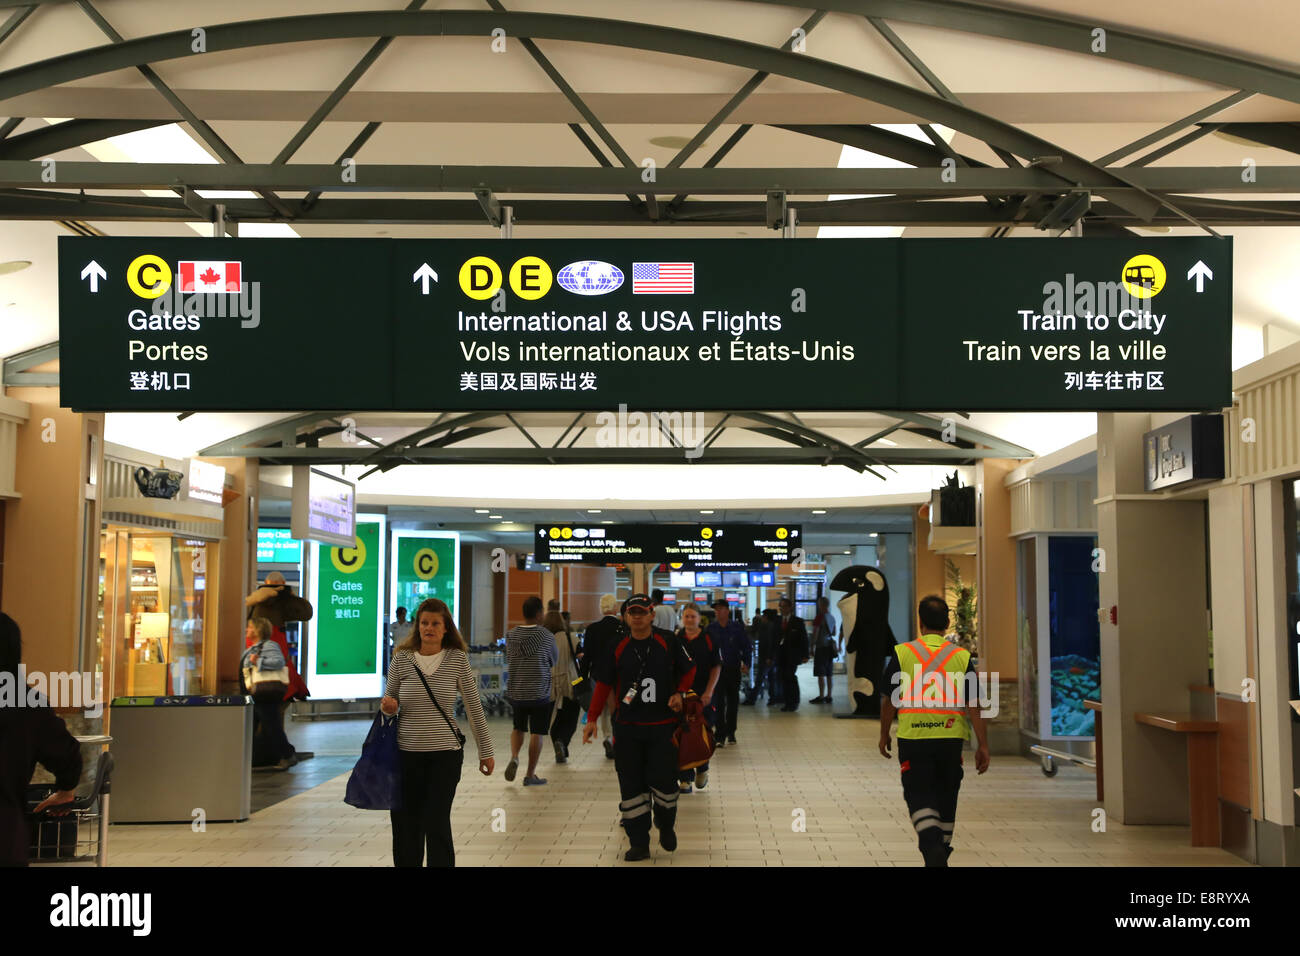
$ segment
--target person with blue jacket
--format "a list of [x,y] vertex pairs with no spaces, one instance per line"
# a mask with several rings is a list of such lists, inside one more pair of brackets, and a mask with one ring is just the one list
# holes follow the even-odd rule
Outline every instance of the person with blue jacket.
[[717,719],[717,747],[723,747],[726,743],[736,744],[736,730],[742,675],[750,672],[752,657],[752,640],[741,622],[731,618],[729,605],[725,598],[719,598],[712,603],[717,618],[705,631],[719,651],[722,669],[716,697]]

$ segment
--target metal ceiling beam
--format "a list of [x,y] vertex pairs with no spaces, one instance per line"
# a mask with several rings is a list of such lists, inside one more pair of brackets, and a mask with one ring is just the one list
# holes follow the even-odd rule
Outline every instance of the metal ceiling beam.
[[[567,125],[601,167],[608,168],[614,165],[580,124],[571,123]],[[642,209],[642,200],[636,194],[628,193],[627,198],[640,213]]]
[[[389,469],[404,464],[651,464],[772,464],[845,465],[857,471],[863,470],[860,454],[832,450],[822,446],[798,446],[741,448],[713,446],[701,458],[687,459],[680,448],[603,448],[567,446],[556,448],[475,448],[420,446],[407,449],[386,464]],[[220,456],[257,458],[268,464],[292,464],[296,463],[360,465],[370,463],[366,456],[369,449],[346,446],[319,448],[279,448],[259,446],[236,447],[222,442]],[[985,457],[1009,457],[988,449],[963,449],[949,447],[926,449],[882,449],[877,457],[880,463],[893,466],[908,465],[965,464]]]
[[[955,436],[960,439],[985,446],[988,454],[980,457],[1001,457],[1019,459],[1025,459],[1037,457],[1034,452],[986,432],[971,427],[955,420],[947,420],[923,413],[908,412],[899,414],[906,422],[926,426],[941,432],[949,422],[955,426]],[[971,449],[971,453],[980,449]]]
[[[936,145],[929,145],[917,139],[872,125],[826,124],[818,125],[773,124],[776,128],[824,139],[865,150],[918,167],[938,165],[944,154]],[[975,168],[988,168],[986,164],[963,155],[959,157],[962,165]]]
[[[639,171],[615,168],[519,166],[368,165],[355,183],[339,184],[336,165],[207,164],[60,162],[56,182],[46,182],[43,163],[0,159],[0,188],[55,189],[77,188],[127,189],[191,187],[197,189],[303,191],[313,189],[365,192],[473,193],[484,185],[500,195],[515,193],[548,193],[612,195],[635,190],[640,181]],[[1058,194],[1068,191],[1054,174],[1035,168],[1007,169],[986,167],[965,170],[956,183],[942,183],[933,169],[901,168],[891,169],[743,168],[732,167],[719,169],[685,168],[658,171],[660,190],[715,194],[764,195],[775,189],[791,194],[852,193],[950,195],[1029,193]],[[1124,169],[1133,186],[1113,187],[1105,170],[1082,179],[1073,189],[1122,195],[1126,209],[1139,191],[1165,193],[1300,192],[1300,166],[1258,168],[1257,181],[1243,183],[1239,166],[1221,167],[1169,167]]]
[[[885,463],[875,454],[869,455],[862,450],[825,432],[797,423],[791,423],[767,413],[751,411],[732,411],[730,415],[743,421],[753,422],[761,426],[756,430],[774,437],[781,437],[785,440],[802,447],[819,449],[827,464],[833,458],[859,472],[865,471],[882,480],[888,480],[868,465]],[[733,427],[746,428],[751,427],[741,424]]]
[[271,447],[270,443],[278,443],[280,447],[295,448],[299,440],[298,433],[300,428],[308,428],[350,413],[345,411],[314,411],[295,415],[239,434],[198,451],[199,457],[249,457],[242,452],[248,448],[259,447],[266,451]]
[[35,5],[31,4],[14,11],[0,27],[0,45],[37,9]]
[[7,387],[42,386],[57,386],[59,382],[59,372],[37,373],[28,370],[57,359],[59,355],[59,345],[57,341],[4,358],[0,371],[0,386]]
[[1239,91],[1211,104],[1111,152],[1097,159],[1096,163],[1100,166],[1108,166],[1146,147],[1154,144],[1200,121],[1216,114],[1253,96],[1253,92]]
[[[185,121],[218,155],[222,162],[237,164],[243,162],[209,124],[199,118],[161,78],[146,61],[130,63],[178,113]],[[132,42],[124,39],[88,0],[77,0],[77,4],[112,42],[112,50],[131,46]],[[268,192],[259,192],[264,200],[282,215],[288,215],[288,211],[279,198]],[[178,31],[192,43],[191,31]]]
[[10,117],[2,124],[0,124],[0,140],[4,140],[24,121],[25,117]]
[[[489,36],[493,29],[504,27],[510,36],[592,43],[732,64],[787,77],[887,105],[927,122],[938,122],[1023,157],[1060,156],[1053,172],[1080,186],[1085,179],[1097,182],[1098,188],[1087,186],[1143,219],[1159,210],[1161,202],[1150,195],[1134,194],[1126,179],[1058,146],[990,116],[896,82],[836,64],[725,37],[646,24],[579,16],[549,14],[454,11],[319,14],[216,25],[207,28],[207,50],[217,52],[275,44],[385,36]],[[0,72],[0,100],[47,87],[134,66],[192,56],[190,31],[181,30],[72,53]]]
[[[1300,73],[1266,65],[1189,42],[1145,35],[1110,24],[951,0],[818,0],[818,7],[828,11],[869,16],[1054,48],[1073,53],[1198,79],[1229,89],[1251,90],[1300,104]],[[1106,30],[1106,53],[1092,54],[1093,30],[1100,27]],[[789,0],[748,0],[787,7]]]
[[[0,189],[0,220],[122,222],[209,222],[209,217],[189,209],[179,198]],[[982,203],[885,197],[871,199],[799,202],[800,220],[804,225],[876,225],[954,227],[1006,227],[1006,214]],[[484,213],[475,199],[336,199],[325,199],[293,216],[295,224],[421,225],[483,225]],[[512,200],[516,217],[533,225],[631,227],[653,225],[623,201],[560,199]],[[1264,200],[1243,201],[1180,197],[1180,205],[1204,223],[1224,227],[1259,225],[1294,225],[1300,222],[1300,202]],[[658,222],[663,226],[713,226],[766,227],[766,200],[750,201],[691,201]],[[1093,202],[1093,213],[1119,225],[1181,226],[1185,220],[1164,210],[1147,224],[1106,202]],[[227,199],[227,218],[240,223],[286,221],[254,199]],[[1022,206],[1026,218],[1038,217],[1047,207],[1043,198]],[[1085,229],[1098,228],[1094,219],[1086,219]]]
[[1224,123],[1219,127],[1223,133],[1263,145],[1300,154],[1300,123],[1278,123]]
[[[360,132],[335,161],[335,165],[341,165],[344,160],[350,158],[355,159],[360,150],[371,137],[381,124],[375,120],[366,124]],[[312,208],[323,192],[320,190],[312,190],[306,194],[298,210],[299,216]]]
[[[328,116],[342,99],[355,85],[393,41],[394,37],[380,37],[341,82],[325,99],[273,160],[277,164],[286,163],[298,150]],[[423,6],[426,0],[412,0],[405,9],[409,11],[416,10]]]
[[1177,139],[1138,158],[1127,164],[1128,168],[1134,168],[1148,165],[1221,128],[1224,124],[1214,123],[1201,124],[1198,128],[1187,133]]
[[31,160],[119,135],[170,124],[171,120],[73,119],[8,138],[0,137],[0,159]]

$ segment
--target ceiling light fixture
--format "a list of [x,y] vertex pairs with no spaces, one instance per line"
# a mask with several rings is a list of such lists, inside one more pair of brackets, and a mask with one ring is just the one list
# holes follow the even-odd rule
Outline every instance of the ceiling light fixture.
[[598,514],[602,513],[602,509],[587,509],[587,513],[592,514]]
[[[691,138],[686,136],[672,135],[666,135],[649,138],[649,143],[656,146],[680,150],[691,142]],[[700,143],[701,148],[707,145],[707,143]]]
[[30,267],[33,263],[29,260],[13,260],[0,263],[0,275],[16,273]]
[[707,510],[702,509],[698,512],[701,514],[708,515],[714,514],[714,510]]
[[501,515],[489,515],[490,519],[497,520],[501,519],[504,517]]
[[873,532],[868,535],[871,538],[877,538],[878,534]]
[[825,514],[828,512],[823,509],[813,509],[812,514],[816,515]]

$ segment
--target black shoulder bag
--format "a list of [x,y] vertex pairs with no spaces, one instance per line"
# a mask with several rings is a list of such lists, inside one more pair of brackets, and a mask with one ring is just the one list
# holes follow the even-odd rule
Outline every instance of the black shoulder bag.
[[588,710],[592,701],[594,689],[594,683],[589,676],[582,674],[582,670],[578,665],[576,653],[574,649],[571,632],[566,630],[565,632],[574,670],[579,674],[579,678],[571,682],[575,700],[582,710]]
[[456,737],[463,751],[466,740],[465,736],[450,720],[432,692],[420,668],[412,654],[411,662],[414,669],[429,697]]

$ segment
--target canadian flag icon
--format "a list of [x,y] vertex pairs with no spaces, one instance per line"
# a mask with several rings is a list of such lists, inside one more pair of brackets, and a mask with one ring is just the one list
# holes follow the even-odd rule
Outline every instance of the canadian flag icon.
[[237,293],[241,291],[241,263],[237,261],[179,261],[177,271],[179,282],[179,290],[183,293],[211,293],[230,292]]

